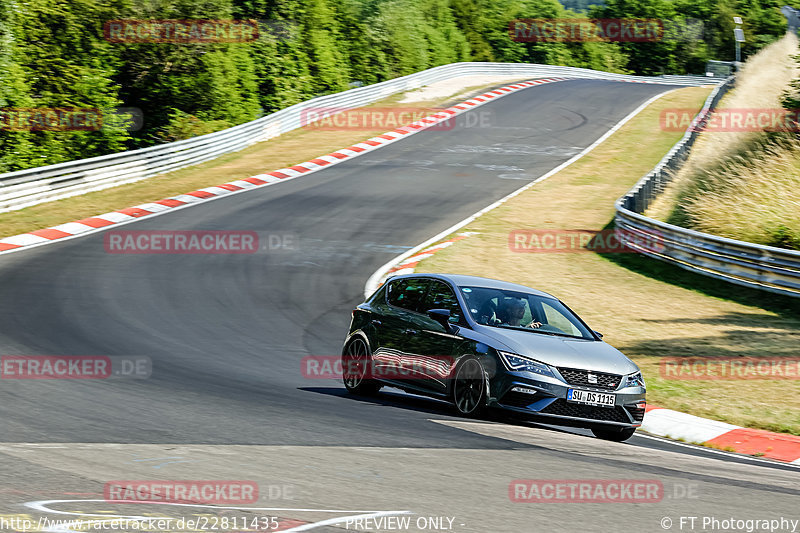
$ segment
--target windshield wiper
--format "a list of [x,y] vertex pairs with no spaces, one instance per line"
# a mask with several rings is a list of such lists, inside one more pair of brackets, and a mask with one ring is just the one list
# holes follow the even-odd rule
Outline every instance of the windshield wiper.
[[571,338],[582,339],[586,339],[586,337],[580,336],[571,335],[563,333],[559,333],[548,331],[543,331],[538,329],[520,326],[500,325],[496,325],[492,327],[516,330],[521,331],[532,332],[541,334]]

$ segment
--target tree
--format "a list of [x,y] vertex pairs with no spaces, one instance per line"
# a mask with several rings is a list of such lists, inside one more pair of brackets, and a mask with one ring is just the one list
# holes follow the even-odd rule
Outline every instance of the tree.
[[[99,35],[99,21],[110,18],[119,6],[115,1],[103,2],[96,0],[29,0],[24,3],[11,0],[0,6],[1,37],[3,44],[0,60],[3,64],[4,81],[0,90],[0,99],[4,108],[66,108],[97,109],[106,117],[122,104],[118,94],[119,87],[112,81],[115,61],[113,50]],[[49,164],[123,150],[129,136],[123,127],[109,119],[99,131],[4,131],[0,140],[0,168],[5,171]]]
[[[256,69],[250,49],[252,44],[248,42],[232,43],[217,42],[197,43],[154,42],[150,43],[116,43],[120,64],[114,77],[122,88],[120,93],[128,106],[141,108],[144,114],[144,129],[136,134],[138,147],[164,141],[163,132],[171,129],[171,117],[175,116],[175,110],[191,115],[202,121],[212,121],[221,126],[227,127],[255,119],[259,116],[260,110]],[[126,13],[130,19],[198,19],[199,2],[185,0],[174,4],[143,4],[129,8]],[[232,6],[229,0],[203,0],[202,18],[232,20]]]

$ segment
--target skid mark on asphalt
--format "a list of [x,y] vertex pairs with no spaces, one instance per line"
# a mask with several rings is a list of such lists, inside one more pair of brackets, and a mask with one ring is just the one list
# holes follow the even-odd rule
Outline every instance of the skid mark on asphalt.
[[[129,462],[139,462],[160,461],[164,461],[157,464],[152,465],[152,468],[156,469],[160,469],[165,466],[171,464],[194,462],[197,460],[188,460],[182,456],[173,456],[171,457],[165,457],[147,458],[133,459]],[[138,456],[134,453],[134,457]]]

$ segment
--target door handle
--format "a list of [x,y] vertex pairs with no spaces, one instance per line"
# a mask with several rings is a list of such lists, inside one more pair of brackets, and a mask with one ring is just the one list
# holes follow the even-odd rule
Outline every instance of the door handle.
[[374,319],[371,322],[371,324],[375,326],[379,326],[383,324],[382,323],[380,320]]
[[405,332],[405,334],[410,335],[415,335],[419,332],[416,330],[410,329],[406,329]]

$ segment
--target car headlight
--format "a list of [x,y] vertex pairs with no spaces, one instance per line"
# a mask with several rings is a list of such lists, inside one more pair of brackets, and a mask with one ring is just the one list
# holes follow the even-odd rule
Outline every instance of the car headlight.
[[645,383],[641,372],[637,372],[626,376],[625,387],[637,387],[635,386],[645,387]]
[[498,351],[499,354],[503,362],[508,369],[514,371],[525,371],[549,377],[555,377],[553,373],[547,365],[531,358],[508,352]]

